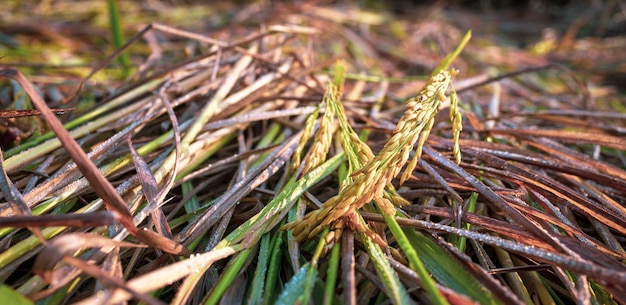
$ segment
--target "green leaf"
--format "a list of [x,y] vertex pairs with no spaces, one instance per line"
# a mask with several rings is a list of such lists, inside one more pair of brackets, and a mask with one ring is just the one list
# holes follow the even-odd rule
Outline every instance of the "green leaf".
[[[615,304],[616,305],[617,303],[613,297],[599,285],[598,284],[594,282],[590,282],[590,287],[593,292],[593,293],[600,304],[614,305]],[[550,286],[546,284],[546,287],[550,288]]]
[[269,222],[278,214],[289,209],[294,202],[307,190],[325,177],[332,173],[341,163],[344,159],[344,153],[339,153],[329,159],[324,163],[312,170],[300,179],[295,182],[291,180],[287,183],[284,189],[279,193],[256,215],[252,217],[225,237],[216,247],[217,249],[231,245],[240,240],[249,233],[255,232],[255,229],[263,228],[264,230],[271,229],[266,227]]
[[[193,195],[189,200],[184,203],[184,207],[185,211],[187,214],[196,212],[200,207],[200,205],[197,196]],[[183,196],[186,196],[193,191],[193,185],[190,181],[186,181],[181,184],[181,188],[182,190]]]
[[3,304],[20,305],[34,305],[35,303],[29,299],[19,293],[10,287],[4,284],[0,284],[0,299],[3,300]]
[[[112,34],[114,47],[118,49],[123,46],[125,40],[122,29],[121,20],[122,19],[120,14],[118,4],[116,0],[108,0],[109,17],[110,25],[110,29]],[[123,69],[123,78],[126,78],[130,73],[130,58],[128,52],[122,52],[119,57],[118,60]]]
[[248,299],[248,304],[261,304],[263,300],[262,297],[264,286],[266,279],[267,272],[269,260],[270,248],[270,234],[265,234],[261,239],[257,265],[255,271],[252,281],[250,289],[250,293]]
[[362,234],[363,240],[366,246],[367,252],[369,255],[382,283],[386,289],[386,293],[390,300],[394,304],[413,304],[414,302],[410,298],[405,288],[402,284],[397,274],[390,264],[387,257],[378,244],[374,243],[371,239],[364,234]]
[[263,298],[264,304],[271,304],[276,297],[274,292],[278,279],[280,267],[282,260],[282,255],[280,254],[283,237],[285,231],[279,229],[272,243],[271,252],[269,266],[267,272],[265,287]]
[[312,287],[307,287],[307,285],[311,285],[314,283],[308,280],[309,276],[309,272],[312,272],[315,277],[317,275],[317,271],[315,268],[311,268],[309,264],[307,263],[299,269],[297,273],[287,282],[284,289],[279,296],[275,304],[280,305],[289,305],[296,304],[301,297],[308,299],[309,296],[305,296],[302,292],[307,290],[310,291]]
[[218,304],[221,298],[226,291],[230,286],[235,278],[241,271],[242,267],[248,258],[252,251],[252,249],[246,249],[235,256],[228,265],[226,269],[221,275],[219,281],[215,285],[203,304],[208,305]]
[[323,304],[333,304],[333,296],[334,298],[339,269],[340,253],[340,248],[339,244],[335,244],[332,248],[328,266],[326,273],[327,274],[324,293],[324,299]]
[[[467,238],[466,237],[458,236],[454,236],[452,239],[452,244],[453,244],[458,248],[460,252],[465,253],[466,248]],[[474,212],[476,208],[476,204],[478,196],[478,194],[479,193],[473,192],[468,201],[467,206],[467,212]],[[469,223],[465,223],[462,227],[466,230],[470,230],[471,226]]]
[[402,230],[424,264],[428,270],[437,281],[458,293],[469,297],[481,304],[499,304],[499,302],[490,292],[485,290],[481,284],[466,270],[446,251],[433,241],[422,234],[411,228],[403,228]]
[[412,246],[404,233],[393,216],[389,215],[383,213],[384,219],[398,243],[408,259],[410,268],[416,272],[421,280],[424,288],[434,304],[449,304],[437,288],[433,279],[429,275],[423,263],[418,256],[416,251]]
[[444,70],[448,69],[453,60],[458,56],[469,41],[471,38],[471,30],[468,30],[457,47],[453,52],[448,54],[432,72],[431,76],[435,75]]

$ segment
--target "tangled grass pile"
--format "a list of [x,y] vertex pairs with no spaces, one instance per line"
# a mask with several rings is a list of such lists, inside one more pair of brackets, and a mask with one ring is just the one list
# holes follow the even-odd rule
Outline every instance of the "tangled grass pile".
[[[431,11],[419,21],[353,7],[256,3],[227,18],[232,25],[198,33],[154,23],[140,30],[128,43],[87,71],[82,65],[38,66],[2,61],[0,92],[3,109],[0,214],[0,295],[19,304],[122,304],[130,300],[146,304],[355,304],[359,303],[514,304],[626,304],[626,258],[623,247],[626,235],[626,187],[623,98],[607,82],[615,70],[603,70],[587,75],[593,87],[565,65],[582,68],[581,48],[590,48],[588,39],[565,36],[558,47],[548,36],[528,50],[482,45],[463,32],[463,24],[448,21],[461,13],[456,10]],[[596,39],[591,59],[608,67],[614,60],[614,39]],[[117,64],[112,61],[125,52],[131,54]],[[262,26],[241,23],[248,17]],[[517,55],[517,60],[501,56],[506,53]]]

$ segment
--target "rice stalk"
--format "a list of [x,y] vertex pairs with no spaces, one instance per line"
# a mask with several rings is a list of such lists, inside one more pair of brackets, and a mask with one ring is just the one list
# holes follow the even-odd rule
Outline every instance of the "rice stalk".
[[293,235],[300,241],[314,237],[330,224],[342,217],[350,214],[372,200],[382,204],[381,208],[385,213],[393,215],[396,211],[392,203],[383,198],[383,190],[398,174],[409,158],[414,145],[418,143],[413,160],[409,163],[401,180],[406,179],[413,170],[421,154],[421,148],[426,140],[434,122],[434,117],[437,112],[439,104],[446,100],[445,93],[451,83],[451,76],[458,74],[456,70],[443,71],[431,78],[428,84],[415,98],[408,100],[407,109],[395,129],[393,135],[383,148],[380,153],[366,163],[363,167],[352,174],[354,180],[345,187],[339,194],[325,202],[321,209],[313,211],[306,215],[302,219],[284,226],[283,229],[293,229]]

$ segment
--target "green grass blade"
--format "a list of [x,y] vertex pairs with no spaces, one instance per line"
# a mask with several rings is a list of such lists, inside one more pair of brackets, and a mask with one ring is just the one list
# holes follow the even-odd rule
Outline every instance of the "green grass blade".
[[13,289],[9,286],[1,283],[0,288],[0,299],[4,300],[4,304],[19,305],[34,305],[35,303]]
[[[453,236],[452,240],[452,244],[456,246],[458,248],[461,253],[465,253],[467,241],[467,238],[462,236]],[[477,197],[478,199],[478,193],[474,192],[473,192],[468,201],[467,208],[467,212],[474,212],[476,207]],[[463,229],[467,230],[471,230],[471,225],[469,223],[465,223],[464,225],[463,223]]]
[[434,304],[448,304],[447,300],[446,300],[437,288],[434,281],[429,274],[423,263],[410,243],[399,225],[393,216],[382,213],[384,219],[389,228],[409,261],[409,265],[419,276],[422,282],[424,288]]
[[415,250],[427,269],[438,282],[448,287],[456,292],[467,296],[481,304],[499,304],[499,301],[488,291],[467,271],[463,267],[459,265],[455,258],[451,257],[448,252],[443,249],[437,244],[422,234],[411,228],[402,228],[403,231],[411,245]]
[[[317,269],[311,266],[307,263],[299,269],[297,273],[287,282],[284,289],[279,296],[275,304],[280,305],[288,305],[297,304],[301,297],[304,297],[303,292],[305,290],[308,283],[309,273],[311,272],[315,277],[317,274]],[[300,303],[303,304],[308,304],[306,303]]]
[[[319,259],[326,245],[326,242],[324,238],[320,238],[317,243],[317,246],[313,254],[313,256],[309,264],[306,264],[309,266],[308,271],[304,280],[303,294],[301,291],[301,296],[297,303],[303,304],[307,304],[311,303],[312,292],[315,281],[319,267]],[[327,228],[323,231],[321,236],[326,236],[330,230]]]
[[[161,78],[153,81],[146,83],[131,90],[110,100],[100,107],[63,125],[75,139],[82,137],[91,133],[98,129],[117,121],[121,118],[130,114],[142,108],[149,102],[149,98],[145,98],[140,101],[129,102],[153,89],[162,82]],[[60,142],[55,136],[54,132],[48,132],[35,138],[6,152],[5,166],[7,171],[11,171],[56,149],[61,146]],[[106,113],[124,104],[128,105],[110,113]]]
[[300,179],[295,182],[289,181],[284,189],[279,193],[265,206],[261,212],[251,218],[232,232],[217,245],[216,249],[230,245],[239,240],[245,236],[256,228],[264,226],[268,223],[268,219],[274,216],[278,213],[288,210],[293,203],[308,189],[314,185],[323,178],[330,174],[343,162],[344,154],[340,153],[329,159],[324,163],[312,170]]
[[53,294],[43,299],[37,301],[37,305],[62,305],[70,293],[76,289],[77,287],[84,279],[78,276],[77,278],[57,291]]
[[[200,208],[200,206],[196,195],[190,197],[188,201],[184,203],[184,209],[187,214],[192,213]],[[181,188],[183,196],[188,196],[186,195],[193,191],[193,186],[191,182],[187,181],[181,184]]]
[[269,233],[262,236],[260,244],[260,248],[257,260],[257,265],[253,277],[250,288],[250,292],[248,298],[248,304],[252,305],[255,304],[261,304],[264,287],[266,280],[268,265],[270,258],[270,241],[271,237]]
[[453,52],[448,54],[432,72],[431,76],[433,76],[444,70],[448,69],[452,62],[461,52],[467,44],[471,38],[471,30],[468,30],[457,47]]
[[338,274],[339,270],[340,253],[340,246],[337,242],[333,247],[331,251],[330,258],[328,262],[328,267],[326,273],[326,280],[324,294],[323,305],[329,305],[333,304],[333,300],[337,283]]
[[[605,291],[601,286],[594,282],[590,282],[590,287],[593,291],[593,293],[597,299],[598,303],[600,304],[613,305],[617,305],[617,303],[610,294]],[[547,288],[550,288],[550,285],[546,285]]]
[[270,259],[269,266],[267,272],[264,294],[263,295],[263,300],[266,305],[272,304],[276,297],[274,292],[279,273],[280,268],[282,260],[281,250],[280,246],[281,246],[283,240],[283,236],[285,231],[279,230],[274,239],[272,243]]
[[[117,49],[121,48],[125,42],[125,40],[122,29],[121,21],[121,17],[118,5],[117,0],[108,0],[109,20],[110,29],[112,34],[114,48]],[[120,55],[117,60],[122,67],[123,75],[123,79],[127,78],[130,73],[130,66],[131,68],[130,58],[128,52],[124,51]]]
[[368,237],[363,234],[363,241],[377,272],[382,283],[386,289],[386,293],[390,300],[394,304],[412,304],[414,303],[410,298],[405,288],[402,284],[397,274],[390,265],[387,257],[380,247],[380,246],[375,243]]
[[[287,210],[291,205],[309,188],[317,183],[323,178],[331,174],[343,161],[344,155],[339,153],[311,171],[297,181],[290,180],[282,191],[275,196],[273,200],[264,207],[262,211],[242,224],[223,239],[220,243],[215,246],[214,250],[218,250],[232,245],[250,234],[262,234],[262,232],[269,229],[268,224],[272,223],[273,218]],[[196,284],[201,279],[201,275],[207,270],[209,266],[197,266],[198,272],[190,275],[180,287],[175,301],[181,301],[184,297]],[[212,298],[206,302],[214,302],[218,300]]]
[[207,305],[213,305],[218,304],[225,291],[229,288],[235,278],[240,272],[242,267],[252,251],[252,249],[246,249],[241,252],[234,257],[229,264],[227,268],[223,272],[219,280],[215,285],[212,290],[209,294],[204,304]]
[[[41,244],[41,242],[35,235],[30,235],[30,236],[18,242],[9,248],[1,252],[0,253],[0,269],[6,267],[7,265]],[[68,227],[49,227],[41,230],[43,236],[47,240],[64,231]],[[87,207],[83,207],[76,212],[80,213],[85,211]],[[59,213],[67,212],[64,210],[60,210]],[[2,279],[4,275],[0,274],[0,279]],[[13,229],[11,228],[5,228],[8,229]],[[72,205],[67,205],[70,207]]]

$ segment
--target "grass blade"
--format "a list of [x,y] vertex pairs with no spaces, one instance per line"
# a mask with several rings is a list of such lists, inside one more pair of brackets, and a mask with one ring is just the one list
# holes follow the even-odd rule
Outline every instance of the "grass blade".
[[467,44],[471,38],[472,34],[471,30],[468,30],[459,43],[453,52],[449,53],[439,64],[433,71],[431,75],[435,75],[444,70],[448,69],[454,59],[458,57]]
[[[113,40],[113,45],[115,49],[121,48],[124,44],[125,40],[121,23],[122,21],[117,0],[108,0],[109,19],[109,23],[112,36]],[[122,67],[122,77],[123,79],[127,78],[130,73],[130,69],[131,65],[129,55],[127,51],[123,51],[119,56],[117,60]]]
[[416,249],[411,244],[393,216],[385,214],[382,214],[386,224],[388,225],[393,235],[408,259],[410,268],[417,272],[424,288],[434,304],[448,304],[448,302],[437,288],[434,281],[429,274],[417,253]]
[[280,305],[290,305],[300,303],[303,297],[304,298],[308,296],[302,294],[307,288],[308,283],[309,285],[308,279],[311,275],[315,277],[317,274],[317,269],[312,267],[308,263],[303,265],[285,285],[285,287],[279,296],[275,304]]
[[381,281],[387,290],[385,292],[393,304],[414,304],[414,303],[409,296],[405,288],[400,281],[398,276],[391,266],[386,256],[378,244],[374,243],[368,236],[362,235],[367,251],[370,256]]
[[27,298],[13,289],[9,286],[5,284],[0,284],[0,298],[1,298],[6,301],[13,305],[34,305],[35,303],[31,300]]
[[261,304],[263,299],[264,285],[267,280],[268,272],[267,273],[268,266],[270,259],[270,253],[272,252],[270,248],[270,239],[272,239],[269,233],[268,234],[264,234],[261,238],[256,267],[250,286],[249,292],[247,297],[248,301],[247,303],[251,305]]
[[232,282],[242,269],[242,267],[246,261],[253,250],[251,249],[247,249],[237,254],[229,263],[229,264],[222,274],[219,280],[208,295],[204,304],[207,305],[214,305],[219,303],[222,296],[232,283]]
[[458,293],[466,295],[481,304],[500,304],[489,292],[484,290],[483,286],[453,258],[444,250],[431,240],[427,238],[422,234],[410,228],[403,228],[402,230],[411,246],[417,253],[424,265],[436,280],[446,286]]

